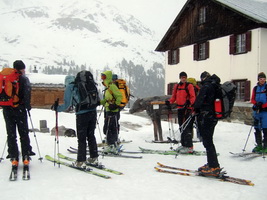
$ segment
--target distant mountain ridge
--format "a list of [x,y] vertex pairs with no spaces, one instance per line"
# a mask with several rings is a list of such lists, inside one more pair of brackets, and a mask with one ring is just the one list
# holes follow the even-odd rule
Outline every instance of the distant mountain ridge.
[[[23,59],[28,66],[36,67],[40,73],[48,66],[56,68],[61,66],[66,74],[69,70],[70,66],[63,63],[74,62],[76,67],[80,67],[84,66],[93,71],[96,77],[104,70],[110,70],[122,77],[132,82],[133,91],[139,95],[136,96],[144,96],[151,93],[151,95],[159,95],[163,94],[164,82],[164,71],[163,66],[164,58],[163,54],[154,52],[156,46],[158,41],[155,38],[154,32],[144,25],[132,15],[126,14],[114,7],[99,0],[70,0],[66,2],[62,0],[54,1],[22,0],[17,3],[14,1],[1,0],[0,5],[0,21],[2,25],[0,33],[0,43],[1,47],[0,62],[0,66],[9,66],[16,59]],[[156,83],[157,89],[150,88],[143,94],[138,90],[145,88],[137,88],[134,82],[141,73],[144,80],[148,80]],[[134,74],[136,66],[138,66],[139,71]],[[145,76],[153,76],[148,78]]]

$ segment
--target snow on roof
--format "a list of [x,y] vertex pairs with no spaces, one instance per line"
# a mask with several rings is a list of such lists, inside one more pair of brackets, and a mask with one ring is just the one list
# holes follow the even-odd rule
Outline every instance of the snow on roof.
[[266,23],[267,23],[267,0],[215,0],[240,12],[258,21],[260,21]]
[[64,86],[65,79],[66,75],[50,75],[39,73],[27,73],[26,75],[29,79],[32,85],[33,84],[42,84],[46,85],[53,84],[62,84]]

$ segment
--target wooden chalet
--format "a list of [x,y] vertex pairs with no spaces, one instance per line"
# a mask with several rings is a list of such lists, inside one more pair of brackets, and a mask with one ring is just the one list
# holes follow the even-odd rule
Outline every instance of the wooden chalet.
[[166,57],[165,80],[165,88],[166,94],[171,94],[173,82],[179,82],[179,73],[184,70],[189,77],[193,77],[199,80],[200,75],[203,71],[207,71],[212,74],[216,74],[220,77],[222,82],[230,80],[234,82],[238,88],[237,101],[249,101],[252,88],[257,84],[257,74],[262,71],[267,73],[267,0],[188,0],[154,51],[165,52]]

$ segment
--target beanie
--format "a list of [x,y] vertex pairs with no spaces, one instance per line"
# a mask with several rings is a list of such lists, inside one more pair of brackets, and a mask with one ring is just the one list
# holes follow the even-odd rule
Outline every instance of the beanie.
[[202,81],[207,78],[211,76],[210,75],[207,71],[203,71],[205,72],[201,73],[200,80],[201,78],[201,82]]
[[13,64],[13,68],[18,69],[16,70],[21,70],[26,68],[24,63],[22,63],[24,62],[20,60],[16,60]]
[[113,74],[112,77],[112,79],[113,81],[118,79],[118,78],[117,74]]
[[184,72],[182,72],[179,74],[179,78],[183,77],[187,77],[187,74]]
[[258,75],[258,80],[261,78],[266,78],[266,76],[264,72],[260,72]]

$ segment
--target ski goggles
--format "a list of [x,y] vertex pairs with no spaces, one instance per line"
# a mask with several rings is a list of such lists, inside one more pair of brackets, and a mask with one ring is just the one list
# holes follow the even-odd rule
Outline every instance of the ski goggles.
[[106,79],[106,75],[102,73],[101,75],[101,79],[104,80]]

